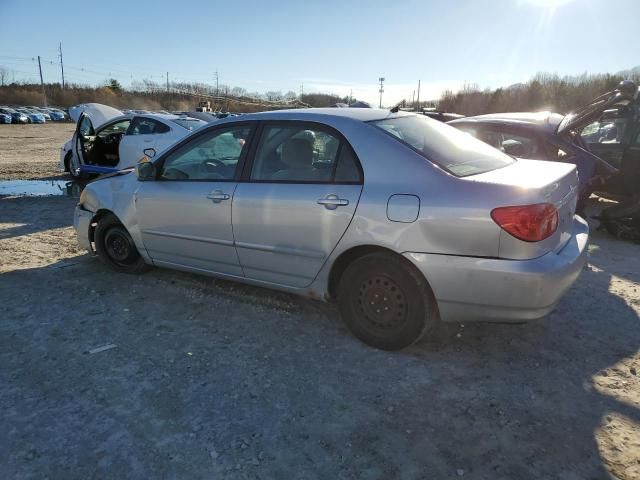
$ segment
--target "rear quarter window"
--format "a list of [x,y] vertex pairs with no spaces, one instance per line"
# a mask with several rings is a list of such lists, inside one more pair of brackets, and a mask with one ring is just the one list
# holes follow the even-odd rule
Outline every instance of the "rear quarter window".
[[482,173],[504,167],[515,162],[513,158],[477,139],[468,133],[438,121],[421,116],[412,115],[384,119],[370,122],[370,123],[420,154],[428,160],[456,176],[463,177]]

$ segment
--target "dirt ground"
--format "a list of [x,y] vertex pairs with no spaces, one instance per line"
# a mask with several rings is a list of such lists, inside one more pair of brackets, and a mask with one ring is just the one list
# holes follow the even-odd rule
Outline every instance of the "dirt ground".
[[[197,479],[201,478],[398,479],[640,479],[640,247],[594,232],[589,251],[589,265],[553,313],[544,320],[524,325],[447,325],[405,352],[387,353],[366,347],[351,336],[331,305],[205,277],[156,269],[142,276],[123,276],[107,270],[98,260],[77,249],[72,224],[74,197],[0,197],[0,479]],[[0,179],[56,176],[56,150],[72,131],[68,125],[0,128]],[[110,344],[116,347],[96,353],[90,350]]]
[[0,125],[0,180],[38,179],[49,178],[62,178],[58,169],[60,149],[71,137],[74,131],[74,124],[70,122],[48,122],[44,124],[10,125]]

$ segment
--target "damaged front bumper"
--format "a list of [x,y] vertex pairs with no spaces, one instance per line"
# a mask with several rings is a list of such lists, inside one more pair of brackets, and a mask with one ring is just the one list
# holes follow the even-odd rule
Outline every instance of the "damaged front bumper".
[[94,213],[87,210],[83,209],[81,205],[77,205],[74,212],[74,224],[79,246],[92,254],[95,254],[92,244],[90,232],[92,220],[94,216]]

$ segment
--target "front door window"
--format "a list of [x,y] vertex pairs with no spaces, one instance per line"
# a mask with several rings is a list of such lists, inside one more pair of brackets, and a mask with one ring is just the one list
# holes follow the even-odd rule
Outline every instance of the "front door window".
[[245,152],[251,130],[251,127],[245,125],[215,131],[205,134],[186,144],[168,157],[163,166],[161,173],[161,178],[168,180],[230,180],[234,178],[240,158]]

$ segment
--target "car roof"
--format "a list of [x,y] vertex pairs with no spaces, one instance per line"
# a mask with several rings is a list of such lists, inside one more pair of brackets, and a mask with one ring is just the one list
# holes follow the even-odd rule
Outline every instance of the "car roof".
[[547,111],[542,112],[523,112],[495,113],[463,118],[447,122],[452,125],[460,125],[464,124],[469,125],[476,123],[485,124],[506,124],[523,126],[550,131],[555,131],[562,120],[565,116]]
[[321,120],[327,117],[333,117],[348,118],[364,122],[384,119],[393,117],[408,116],[416,115],[415,114],[404,112],[391,113],[389,110],[383,109],[361,108],[308,108],[306,109],[293,109],[269,111],[246,114],[241,116],[229,117],[221,120],[233,119],[234,121],[255,120]]

